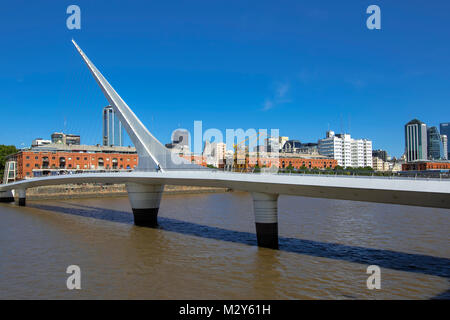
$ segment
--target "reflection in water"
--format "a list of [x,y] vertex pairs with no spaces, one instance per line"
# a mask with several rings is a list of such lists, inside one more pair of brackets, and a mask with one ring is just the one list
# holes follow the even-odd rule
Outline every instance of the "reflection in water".
[[[21,208],[10,205],[0,205],[1,219],[7,223],[1,223],[0,249],[10,254],[0,256],[0,261],[9,277],[0,281],[1,288],[9,288],[10,295],[3,289],[0,298],[48,298],[210,298],[214,299],[255,298],[267,299],[282,298],[449,298],[448,283],[450,276],[450,264],[448,242],[448,210],[430,209],[295,197],[280,197],[280,251],[257,248],[250,199],[245,193],[223,194],[165,196],[160,211],[159,227],[155,229],[134,226],[127,198],[29,202],[29,207]],[[77,297],[65,291],[57,278],[48,276],[49,270],[43,270],[53,259],[53,265],[65,263],[68,258],[82,260],[83,281],[88,284]],[[367,265],[379,265],[382,269],[382,290],[370,291],[365,286]],[[36,269],[49,280],[44,289],[38,289],[30,280]],[[33,268],[26,268],[25,262],[33,260]],[[428,224],[416,224],[424,219],[425,214]],[[17,240],[25,232],[27,236]],[[41,285],[46,281],[39,279]]]

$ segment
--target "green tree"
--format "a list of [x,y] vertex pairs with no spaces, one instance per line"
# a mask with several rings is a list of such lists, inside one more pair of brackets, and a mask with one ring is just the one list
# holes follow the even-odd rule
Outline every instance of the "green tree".
[[11,145],[7,146],[8,145],[0,145],[0,181],[4,180],[3,179],[3,175],[5,166],[6,158],[7,156],[15,153],[18,152],[18,151],[15,146]]

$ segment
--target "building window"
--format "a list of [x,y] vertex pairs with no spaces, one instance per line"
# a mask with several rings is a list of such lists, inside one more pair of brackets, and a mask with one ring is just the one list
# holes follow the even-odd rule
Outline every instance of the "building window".
[[59,162],[59,167],[61,168],[65,168],[66,164],[66,161],[64,157],[60,157]]

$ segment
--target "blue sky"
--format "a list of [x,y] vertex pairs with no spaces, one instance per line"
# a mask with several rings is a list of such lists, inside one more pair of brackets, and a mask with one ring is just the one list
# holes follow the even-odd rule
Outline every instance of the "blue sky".
[[[203,129],[216,128],[224,131],[228,128],[279,128],[281,134],[306,142],[314,142],[325,135],[326,130],[345,131],[357,138],[373,139],[374,147],[385,149],[394,156],[400,156],[404,149],[403,124],[416,117],[430,125],[450,121],[450,2],[433,0],[384,1],[380,0],[312,1],[192,1],[12,1],[2,4],[0,11],[1,48],[0,53],[0,71],[1,115],[0,144],[29,145],[35,137],[49,138],[51,132],[64,130],[82,135],[82,143],[94,144],[101,143],[101,109],[107,102],[70,42],[72,36],[128,104],[149,128],[152,133],[164,143],[169,141],[171,132],[178,127],[193,130],[194,120],[203,120]],[[366,8],[373,3],[381,7],[382,30],[367,30],[366,25]],[[81,9],[81,30],[67,30],[66,25],[66,7],[76,3]]]

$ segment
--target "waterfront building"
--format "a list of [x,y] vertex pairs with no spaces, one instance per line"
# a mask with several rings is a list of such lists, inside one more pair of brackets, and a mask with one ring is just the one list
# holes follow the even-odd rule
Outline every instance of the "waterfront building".
[[51,143],[54,144],[74,145],[80,145],[81,143],[81,139],[79,135],[71,134],[67,134],[60,132],[54,132],[51,136]]
[[302,143],[298,140],[287,140],[283,145],[280,150],[280,152],[285,153],[298,153],[305,154],[303,153],[314,154],[318,154],[318,144],[316,143]]
[[376,171],[386,172],[387,171],[391,171],[391,167],[390,163],[378,157],[372,157],[372,168]]
[[372,157],[376,157],[381,159],[386,162],[387,160],[388,162],[388,155],[387,151],[379,149],[377,150],[373,150],[372,153]]
[[51,144],[53,142],[50,140],[46,140],[41,138],[37,138],[32,141],[32,147],[35,147],[45,145]]
[[393,172],[397,172],[402,171],[402,165],[406,162],[399,160],[401,161],[390,161],[389,164],[389,171]]
[[257,145],[254,148],[255,151],[264,152],[279,152],[281,146],[288,141],[283,139],[288,137],[270,136],[266,138],[264,140],[264,145],[262,146],[258,144],[258,140],[256,141]]
[[404,163],[402,166],[402,170],[405,171],[447,171],[447,173],[450,169],[450,162],[448,161],[414,161],[416,162]]
[[280,151],[280,152],[287,153],[298,153],[301,151],[299,151],[302,146],[301,142],[298,140],[287,140],[284,144]]
[[444,134],[441,134],[441,138],[443,149],[443,159],[446,160],[450,160],[449,156],[448,147],[448,136]]
[[427,151],[428,159],[431,160],[439,160],[444,159],[444,150],[443,141],[439,132],[437,128],[438,127],[432,126],[434,127],[429,127],[427,130]]
[[116,115],[112,107],[107,105],[103,110],[102,118],[103,120],[103,146],[123,146],[123,130],[122,125],[119,119]]
[[280,136],[279,139],[279,144],[280,148],[283,148],[284,144],[289,140],[289,137],[285,136]]
[[447,123],[440,123],[440,132],[441,136],[444,135],[446,136],[447,140],[447,155],[446,159],[450,160],[450,151],[448,145],[448,140],[450,137],[450,122],[445,122]]
[[257,166],[269,168],[273,167],[281,169],[289,168],[296,169],[306,168],[311,169],[334,169],[338,164],[336,160],[325,156],[319,155],[289,153],[266,153],[262,154],[254,152],[250,152],[246,160],[248,168],[253,168]]
[[123,170],[133,170],[138,165],[138,158],[135,147],[122,147],[79,145],[49,144],[43,146],[25,149],[7,157],[7,162],[15,162],[15,175],[17,180],[40,176],[88,172],[97,171],[114,170],[118,171]]
[[355,139],[351,138],[350,134],[336,134],[332,131],[327,131],[326,138],[319,140],[318,149],[319,154],[330,157],[337,160],[339,166],[346,167],[372,167],[372,141],[367,139]]
[[428,149],[427,142],[427,128],[426,124],[421,121],[417,119],[413,119],[405,125],[405,148],[406,152],[407,162],[416,161],[420,161],[427,160]]
[[215,142],[211,143],[207,140],[205,143],[205,146],[203,152],[203,156],[204,156],[206,160],[206,164],[209,165],[213,166],[217,168],[223,168],[224,166],[225,161],[226,157],[226,144],[222,142]]

